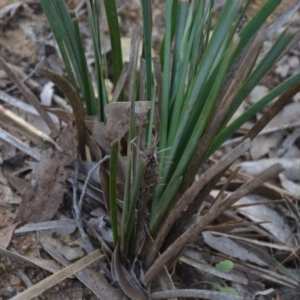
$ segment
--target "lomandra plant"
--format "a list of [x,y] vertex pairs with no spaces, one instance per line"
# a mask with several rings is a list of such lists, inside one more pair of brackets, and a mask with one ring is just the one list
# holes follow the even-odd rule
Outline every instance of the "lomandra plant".
[[[278,34],[269,50],[262,52],[264,41],[274,35],[298,8],[299,1],[270,25],[266,25],[266,21],[282,1],[268,0],[247,23],[243,24],[250,1],[230,0],[226,1],[214,26],[212,26],[214,1],[166,1],[165,18],[165,32],[159,56],[155,57],[151,48],[151,3],[147,0],[141,0],[143,23],[143,56],[138,58],[139,35],[136,28],[132,28],[132,36],[130,61],[123,63],[117,10],[115,1],[103,0],[110,32],[114,94],[109,96],[105,82],[105,69],[102,55],[99,23],[101,14],[101,0],[86,0],[94,52],[96,81],[92,83],[92,77],[89,71],[76,15],[68,10],[63,0],[40,0],[59,48],[69,80],[76,95],[69,100],[73,108],[78,134],[81,158],[85,158],[88,150],[98,159],[87,139],[94,138],[104,154],[109,155],[109,168],[102,170],[108,178],[106,196],[106,209],[111,218],[114,243],[112,257],[108,257],[112,276],[108,280],[116,281],[110,290],[116,290],[115,299],[122,299],[122,292],[132,299],[140,299],[168,297],[209,297],[202,291],[175,291],[169,272],[178,259],[186,244],[193,242],[209,224],[242,197],[278,173],[281,169],[277,164],[246,183],[225,198],[220,194],[201,216],[190,222],[193,216],[197,215],[211,191],[231,164],[250,148],[250,142],[281,107],[299,91],[300,73],[287,79],[250,107],[236,119],[230,122],[233,115],[252,90],[273,67],[276,63],[300,38],[300,34],[293,32],[287,27]],[[202,172],[197,182],[193,180],[210,156],[248,120],[277,97],[280,97],[246,136],[241,143],[218,162]],[[163,292],[148,294],[154,280],[158,281]],[[40,67],[39,73],[55,81],[49,70]],[[86,126],[85,116],[95,116],[93,125]],[[103,288],[103,294],[97,296],[107,300],[109,293]],[[89,150],[83,147],[87,143]]]

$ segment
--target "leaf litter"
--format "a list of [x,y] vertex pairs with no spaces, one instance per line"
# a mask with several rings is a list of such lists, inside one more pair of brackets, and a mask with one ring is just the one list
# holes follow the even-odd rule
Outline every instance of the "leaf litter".
[[[23,201],[19,207],[19,211],[16,218],[28,222],[33,222],[33,230],[37,229],[39,232],[40,241],[44,249],[50,253],[58,261],[66,265],[72,264],[63,254],[63,249],[71,249],[67,247],[75,247],[74,240],[70,239],[70,235],[61,242],[54,233],[54,238],[44,235],[44,232],[39,231],[37,227],[40,225],[43,229],[49,232],[51,225],[44,222],[57,217],[57,210],[63,203],[63,195],[68,191],[68,187],[73,178],[72,170],[68,168],[75,160],[75,154],[77,150],[76,141],[76,130],[74,126],[68,125],[59,134],[59,141],[56,142],[63,151],[62,152],[54,148],[50,148],[42,150],[35,148],[35,150],[40,156],[34,154],[30,155],[36,160],[39,161],[33,169],[33,173],[27,176],[28,183],[22,196]],[[237,227],[240,231],[231,229],[228,233],[242,238],[248,235],[257,241],[274,238],[278,239],[278,251],[282,250],[288,252],[294,251],[294,247],[280,249],[280,243],[285,244],[295,237],[295,233],[292,230],[286,219],[288,217],[276,214],[276,204],[272,205],[267,204],[263,205],[259,204],[251,207],[257,210],[250,212],[251,206],[238,208],[231,211],[232,213],[226,220],[229,224],[238,217],[248,221],[248,225]],[[114,116],[118,114],[117,122],[112,116],[110,124],[105,125],[95,121],[93,138],[104,152],[110,147],[110,143],[116,139],[121,139],[128,130],[128,110],[130,104],[122,108],[117,102],[114,108],[112,105],[108,110],[108,120],[110,114]],[[269,280],[280,285],[297,286],[298,282],[289,278],[289,274],[285,277],[274,272],[265,272],[264,268],[260,268],[269,261],[265,258],[260,258],[260,264],[257,260],[252,262],[254,265],[250,264],[240,264],[235,259],[234,264],[234,272],[238,271],[248,275],[251,280],[257,278]],[[279,161],[272,161],[274,154],[270,153],[272,148],[268,146],[264,154],[256,153],[252,149],[253,158],[258,158],[263,156],[267,156],[267,160],[271,160],[271,165],[278,162],[284,167],[284,176],[282,172],[278,177],[281,181],[282,187],[287,189],[296,198],[300,196],[288,187],[285,176],[297,186],[297,169],[294,158],[284,157],[277,153]],[[87,272],[80,273],[86,285],[97,294],[97,288],[91,280],[97,278],[99,285],[105,285],[105,280],[90,268]],[[292,72],[299,66],[295,58],[293,63],[289,60],[279,62],[279,66],[275,69],[274,73],[284,78],[285,73]],[[91,182],[86,193],[87,203],[92,207],[97,202],[98,206],[104,207],[103,200],[94,193],[93,197],[89,196],[93,194],[92,190],[99,192],[99,186],[92,187],[93,183]],[[243,246],[235,241],[234,251],[237,255],[236,259],[243,261],[242,256],[240,253]],[[281,131],[280,126],[295,122],[286,117],[277,124],[272,124],[272,128],[276,127]],[[273,147],[280,146],[282,139],[290,133],[285,132],[276,138]],[[227,279],[241,284],[245,283],[243,276],[234,280],[234,274],[229,273],[232,277]],[[147,112],[147,105],[143,105],[143,109],[141,125],[147,122],[145,116]],[[6,230],[10,228],[6,243],[15,238],[12,236],[13,227],[7,227]],[[105,217],[101,214],[101,222],[91,226],[95,228],[103,226]],[[256,203],[253,199],[257,199],[258,195],[253,195],[244,204]],[[119,295],[108,294],[112,291],[107,286],[108,296],[118,300]],[[217,250],[222,254],[226,255],[225,247],[219,246]],[[82,180],[79,175],[78,187],[80,191],[83,187]],[[202,263],[211,261],[213,255],[206,256]],[[285,228],[285,233],[283,237],[280,236],[280,226]],[[259,245],[267,253],[270,248],[266,245]],[[262,214],[264,210],[268,218],[263,215],[259,216],[258,213],[263,206]],[[13,18],[20,8],[19,7],[9,16]],[[285,167],[284,158],[293,166]],[[60,144],[61,140],[67,142],[66,148]],[[228,241],[233,242],[233,237],[227,236]],[[253,251],[252,255],[259,257],[259,253]],[[249,253],[244,260],[251,261]],[[94,181],[101,186],[99,177]],[[227,254],[229,260],[233,256],[231,255],[230,250]],[[21,152],[25,149],[24,145],[20,144]],[[61,227],[63,223],[58,223],[54,226]],[[1,252],[3,256],[8,256],[7,252]],[[24,140],[24,133],[23,137],[19,135],[20,141]],[[84,242],[78,250],[84,249]],[[222,223],[223,214],[218,218]],[[91,221],[91,213],[86,219]],[[275,186],[274,181],[267,184]],[[70,124],[72,117],[65,123]],[[259,292],[263,293],[264,284]],[[293,175],[288,175],[288,168]],[[267,192],[272,191],[269,185]],[[277,221],[277,225],[269,223]],[[15,226],[16,223],[11,222],[11,226]],[[53,99],[59,97],[58,95],[54,95]],[[224,241],[219,245],[226,245]],[[184,264],[189,261],[185,258]],[[292,53],[288,56],[295,57]],[[285,66],[285,63],[289,64],[289,67]],[[297,137],[293,143],[297,143]],[[48,202],[52,202],[47,208]],[[109,226],[105,229],[109,232]],[[68,276],[73,275],[72,271]],[[42,146],[46,142],[41,142]],[[266,200],[260,198],[259,201]],[[16,244],[12,240],[12,245]],[[197,249],[197,253],[202,252]],[[101,233],[100,238],[104,237]],[[295,104],[294,112],[297,106]],[[235,205],[242,204],[238,202]],[[252,215],[257,218],[251,218]],[[89,171],[92,166],[88,167]],[[69,156],[64,152],[68,152]],[[240,178],[240,182],[244,180]],[[287,194],[283,194],[285,198]],[[262,224],[258,224],[260,220]],[[268,235],[264,235],[267,231]],[[256,263],[259,267],[255,267]],[[124,19],[124,12],[122,16]]]

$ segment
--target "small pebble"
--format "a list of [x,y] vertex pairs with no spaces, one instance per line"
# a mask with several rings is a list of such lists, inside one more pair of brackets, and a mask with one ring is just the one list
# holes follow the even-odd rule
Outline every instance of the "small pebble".
[[289,64],[291,68],[297,68],[299,65],[299,58],[296,56],[291,56],[288,61],[288,65]]
[[282,77],[283,78],[285,78],[287,75],[289,71],[290,67],[288,64],[283,64],[285,65],[280,65],[275,68],[275,73]]
[[7,287],[2,291],[2,295],[3,299],[9,299],[16,295],[17,293],[17,292],[13,287],[9,286]]
[[79,259],[80,258],[84,256],[84,252],[80,249],[78,248],[74,248],[67,246],[66,246],[62,248],[61,252],[64,256],[64,257],[70,261],[74,261]]
[[2,263],[0,263],[0,274],[3,273],[7,272],[6,271],[6,266]]
[[10,284],[14,286],[15,285],[19,285],[20,283],[20,279],[16,276],[12,276],[10,280]]

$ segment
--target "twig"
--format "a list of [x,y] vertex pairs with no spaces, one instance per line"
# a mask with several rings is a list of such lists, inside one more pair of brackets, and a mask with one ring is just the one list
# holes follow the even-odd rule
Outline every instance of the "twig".
[[87,189],[88,183],[93,174],[98,167],[103,163],[110,158],[110,155],[106,155],[105,157],[100,160],[100,161],[96,163],[94,167],[89,171],[83,187],[81,196],[79,202],[78,206],[80,210],[81,210],[85,194]]
[[[73,185],[73,208],[75,213],[75,217],[78,229],[81,235],[82,240],[86,243],[86,245],[88,253],[90,253],[94,251],[93,246],[90,240],[83,227],[83,223],[82,221],[81,214],[83,203],[84,198],[87,190],[88,183],[96,169],[105,161],[110,158],[110,155],[106,155],[105,157],[95,164],[95,165],[88,173],[85,182],[83,186],[81,195],[78,203],[77,200],[77,186],[79,167],[78,159],[78,155],[77,155]],[[111,275],[105,264],[100,260],[98,260],[99,265],[101,268],[105,273],[108,278],[111,278]]]
[[86,267],[95,261],[103,256],[98,249],[96,251],[84,257],[78,261],[70,265],[50,276],[36,284],[32,286],[26,290],[12,298],[12,299],[17,300],[28,299],[32,299],[48,289],[59,283],[65,279],[76,273],[82,269]]
[[19,134],[24,135],[35,144],[39,144],[42,142],[48,142],[55,146],[55,147],[59,152],[63,152],[63,150],[52,138],[36,128],[32,125],[27,122],[23,119],[15,114],[11,111],[5,108],[1,105],[0,106],[0,124],[4,127],[14,132],[18,132]]
[[242,300],[243,298],[238,296],[228,295],[225,294],[220,292],[205,290],[189,289],[180,289],[176,290],[168,290],[157,292],[152,293],[151,295],[152,299],[158,299],[179,298],[197,298],[215,300]]

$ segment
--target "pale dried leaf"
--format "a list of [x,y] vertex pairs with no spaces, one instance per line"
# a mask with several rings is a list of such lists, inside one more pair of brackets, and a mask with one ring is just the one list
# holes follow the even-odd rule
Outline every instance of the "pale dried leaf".
[[226,237],[217,237],[213,235],[210,232],[206,231],[202,233],[205,243],[214,249],[218,250],[218,251],[231,257],[237,258],[243,261],[248,261],[264,267],[268,266],[268,263],[267,263],[259,257],[253,252],[252,252],[250,247],[247,248],[243,247],[238,243]]
[[274,148],[276,149],[280,143],[285,133],[281,132],[274,132],[276,133],[272,133],[267,136],[257,136],[252,142],[252,146],[250,150],[251,156],[253,160],[257,160],[261,157],[267,154],[269,154],[270,150]]
[[57,220],[45,222],[27,224],[21,227],[16,230],[15,231],[16,234],[20,233],[36,231],[41,230],[53,230],[57,231],[60,229],[68,230],[69,235],[70,234],[75,231],[76,227],[76,220],[67,219],[65,220]]
[[263,159],[256,161],[248,161],[242,162],[237,165],[241,167],[241,170],[250,175],[254,176],[260,173],[268,168],[272,165],[276,163],[279,163],[284,169],[284,173],[287,178],[291,180],[299,180],[300,178],[300,159],[296,158],[291,159],[283,158],[270,158],[268,159]]
[[213,267],[207,263],[200,262],[190,257],[190,251],[187,251],[184,255],[180,257],[180,261],[181,261],[189,265],[202,271],[203,272],[209,273],[220,278],[247,285],[249,281],[244,277],[237,275],[233,273],[229,273],[223,272]]
[[44,85],[43,89],[40,95],[41,103],[48,106],[51,106],[52,102],[52,98],[54,91],[53,89],[54,85],[50,80],[48,83]]
[[100,235],[102,239],[110,245],[114,245],[113,235],[111,225],[109,221],[104,217],[100,217],[96,218],[91,218],[88,222],[91,227]]
[[286,245],[294,246],[293,239],[293,234],[286,220],[273,209],[266,205],[254,205],[262,202],[268,201],[268,199],[264,197],[252,194],[244,197],[239,200],[235,205],[243,205],[247,204],[247,206],[237,208],[237,211],[249,219],[255,222],[269,222],[259,225],[273,235],[277,240]]
[[[274,133],[269,136],[261,137],[259,136],[252,141],[251,155],[255,161],[264,155],[269,153],[271,148],[277,148],[284,135],[283,131],[282,132]],[[266,125],[265,130],[272,128],[279,128],[283,126],[297,122],[300,118],[300,103],[295,102],[285,106],[281,112],[277,115]]]
[[0,203],[19,204],[21,203],[21,197],[13,193],[9,185],[8,184],[7,180],[4,176],[3,171],[2,173],[2,168],[0,168]]
[[279,174],[280,181],[282,186],[292,194],[296,196],[298,199],[300,196],[300,185],[286,178],[285,174],[281,173],[282,174]]

